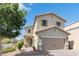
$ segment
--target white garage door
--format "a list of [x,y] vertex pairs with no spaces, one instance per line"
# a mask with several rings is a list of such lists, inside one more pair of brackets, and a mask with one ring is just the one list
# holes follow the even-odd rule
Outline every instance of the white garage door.
[[42,49],[45,50],[52,50],[59,49],[63,49],[64,47],[64,43],[65,43],[63,38],[50,38],[52,39],[44,38],[46,39],[42,39]]

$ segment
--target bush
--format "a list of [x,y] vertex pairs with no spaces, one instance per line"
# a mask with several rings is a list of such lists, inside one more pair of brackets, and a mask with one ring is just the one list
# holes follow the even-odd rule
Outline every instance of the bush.
[[22,40],[21,43],[22,47],[24,43]]
[[16,45],[16,46],[20,51],[24,43],[22,42],[24,41],[18,41]]
[[2,41],[2,43],[7,44],[7,43],[11,43],[11,40],[8,38],[4,38]]
[[2,49],[2,53],[6,53],[11,52],[16,50],[16,48],[12,47],[6,47],[8,48],[4,48]]

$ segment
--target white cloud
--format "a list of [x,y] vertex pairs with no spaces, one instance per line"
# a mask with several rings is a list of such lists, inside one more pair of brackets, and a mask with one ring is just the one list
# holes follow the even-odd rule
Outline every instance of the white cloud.
[[[19,10],[23,10],[23,9],[27,11],[28,12],[32,11],[31,10],[31,7],[27,7],[20,3],[19,6]],[[33,5],[31,4],[30,4],[31,6]]]
[[28,13],[29,11],[30,13],[31,9],[30,7],[26,7],[25,9]]
[[31,6],[34,4],[30,3],[28,4]]

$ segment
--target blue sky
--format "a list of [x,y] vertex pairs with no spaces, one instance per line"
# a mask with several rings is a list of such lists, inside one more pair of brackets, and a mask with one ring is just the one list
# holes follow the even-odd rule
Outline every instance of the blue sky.
[[65,26],[79,20],[79,4],[74,3],[76,4],[72,3],[71,4],[65,3],[38,3],[36,4],[32,3],[34,4],[31,3],[29,4],[23,4],[28,13],[27,14],[25,18],[27,19],[27,26],[30,25],[32,25],[33,24],[35,15],[40,14],[38,13],[42,13],[51,12],[57,14],[57,15],[62,17],[62,18],[66,19],[67,23],[66,21]]
[[[19,6],[22,10],[22,8],[26,10],[27,11],[27,15],[25,17],[27,21],[26,25],[28,26],[33,25],[35,15],[42,13],[50,12],[54,13],[63,18],[66,20],[65,26],[66,26],[74,22],[79,21],[79,4],[75,3],[67,4],[69,3],[35,3],[37,4],[33,3],[34,4],[30,3],[28,4],[26,3],[24,4],[19,4]],[[23,32],[23,31],[22,30],[22,32]]]

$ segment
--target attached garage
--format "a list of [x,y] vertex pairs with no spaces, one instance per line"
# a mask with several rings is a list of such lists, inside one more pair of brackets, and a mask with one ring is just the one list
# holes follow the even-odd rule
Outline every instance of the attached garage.
[[42,42],[42,49],[45,50],[51,50],[60,49],[64,49],[65,39],[63,38],[46,38],[44,39],[43,37]]
[[44,29],[40,31],[39,30],[36,34],[38,35],[38,41],[37,45],[38,43],[38,48],[36,49],[40,49],[44,51],[45,50],[52,50],[61,49],[65,49],[63,48],[67,45],[65,43],[69,42],[68,41],[68,37],[69,33],[68,33],[63,30],[56,27],[52,27],[50,28]]

